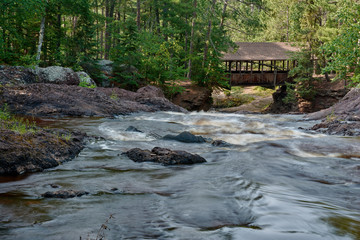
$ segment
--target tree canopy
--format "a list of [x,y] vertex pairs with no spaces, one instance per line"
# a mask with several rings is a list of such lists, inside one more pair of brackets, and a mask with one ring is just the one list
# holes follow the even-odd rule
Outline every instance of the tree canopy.
[[[76,70],[81,69],[82,63],[102,59],[114,60],[117,69],[122,69],[115,80],[127,86],[136,88],[140,80],[165,86],[187,78],[201,85],[213,86],[226,85],[223,70],[223,64],[219,57],[236,41],[277,41],[296,42],[308,47],[312,55],[318,58],[323,72],[335,71],[339,77],[352,79],[353,82],[359,82],[360,76],[359,64],[360,27],[359,23],[360,9],[358,0],[341,0],[335,1],[317,0],[182,0],[17,0],[1,0],[0,5],[0,64],[21,65],[38,64],[42,66],[58,65],[70,67]],[[40,60],[36,61],[41,34],[41,25],[44,29]],[[136,73],[122,70],[127,68],[137,68]]]

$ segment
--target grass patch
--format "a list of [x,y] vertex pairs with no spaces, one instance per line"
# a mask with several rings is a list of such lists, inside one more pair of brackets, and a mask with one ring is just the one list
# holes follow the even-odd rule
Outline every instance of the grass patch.
[[24,134],[29,132],[31,133],[35,133],[37,129],[35,122],[28,119],[24,119],[13,115],[8,111],[8,108],[6,104],[0,108],[0,129],[5,129],[10,130],[16,132],[20,134]]
[[243,94],[244,90],[244,87],[240,87],[236,86],[238,87],[232,87],[231,90],[224,90],[224,93],[226,97],[224,98],[215,99],[213,105],[214,108],[226,108],[235,107],[252,102],[255,98],[252,96],[248,94]]

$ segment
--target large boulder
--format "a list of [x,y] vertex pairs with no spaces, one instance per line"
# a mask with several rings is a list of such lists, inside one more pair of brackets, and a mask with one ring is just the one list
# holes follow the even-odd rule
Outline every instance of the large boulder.
[[142,150],[138,148],[135,148],[123,153],[125,155],[135,162],[153,162],[160,163],[164,165],[175,165],[190,164],[203,163],[207,161],[200,156],[196,154],[191,154],[187,152],[167,149],[165,148],[156,147],[151,150],[153,151],[146,150]]
[[68,85],[79,85],[80,81],[80,79],[78,75],[71,69],[58,66],[49,66],[51,67],[43,68],[36,68],[36,72],[38,77],[38,82],[45,83],[65,84]]

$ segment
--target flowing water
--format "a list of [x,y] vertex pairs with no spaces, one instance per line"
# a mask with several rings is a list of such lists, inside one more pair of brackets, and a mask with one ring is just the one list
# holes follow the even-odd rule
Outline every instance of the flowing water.
[[[91,141],[78,157],[53,169],[14,178],[0,178],[0,239],[95,239],[102,224],[107,226],[104,232],[106,239],[269,239],[277,240],[302,239],[360,239],[360,138],[331,136],[308,132],[298,129],[311,127],[315,122],[304,121],[303,116],[285,115],[245,115],[210,113],[196,113],[186,114],[159,112],[122,116],[115,119],[77,119],[47,120],[48,125],[83,130],[90,135],[99,135],[105,138]],[[164,166],[154,163],[135,163],[120,153],[131,148],[151,149],[156,146],[186,151],[198,154],[206,159],[207,163],[188,166]],[[231,143],[231,147],[214,147],[210,143],[192,144],[158,139],[167,134],[177,134],[187,130],[194,134]],[[43,199],[40,194],[60,189],[86,190],[90,195],[69,199]],[[128,126],[134,126],[145,133],[125,132]]]

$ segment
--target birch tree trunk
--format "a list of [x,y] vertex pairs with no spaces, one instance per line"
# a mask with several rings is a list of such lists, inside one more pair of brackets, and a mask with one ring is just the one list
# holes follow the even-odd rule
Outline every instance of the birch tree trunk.
[[39,40],[37,52],[36,59],[36,61],[39,61],[40,60],[41,52],[43,41],[45,29],[45,19],[46,11],[41,21],[39,36]]

